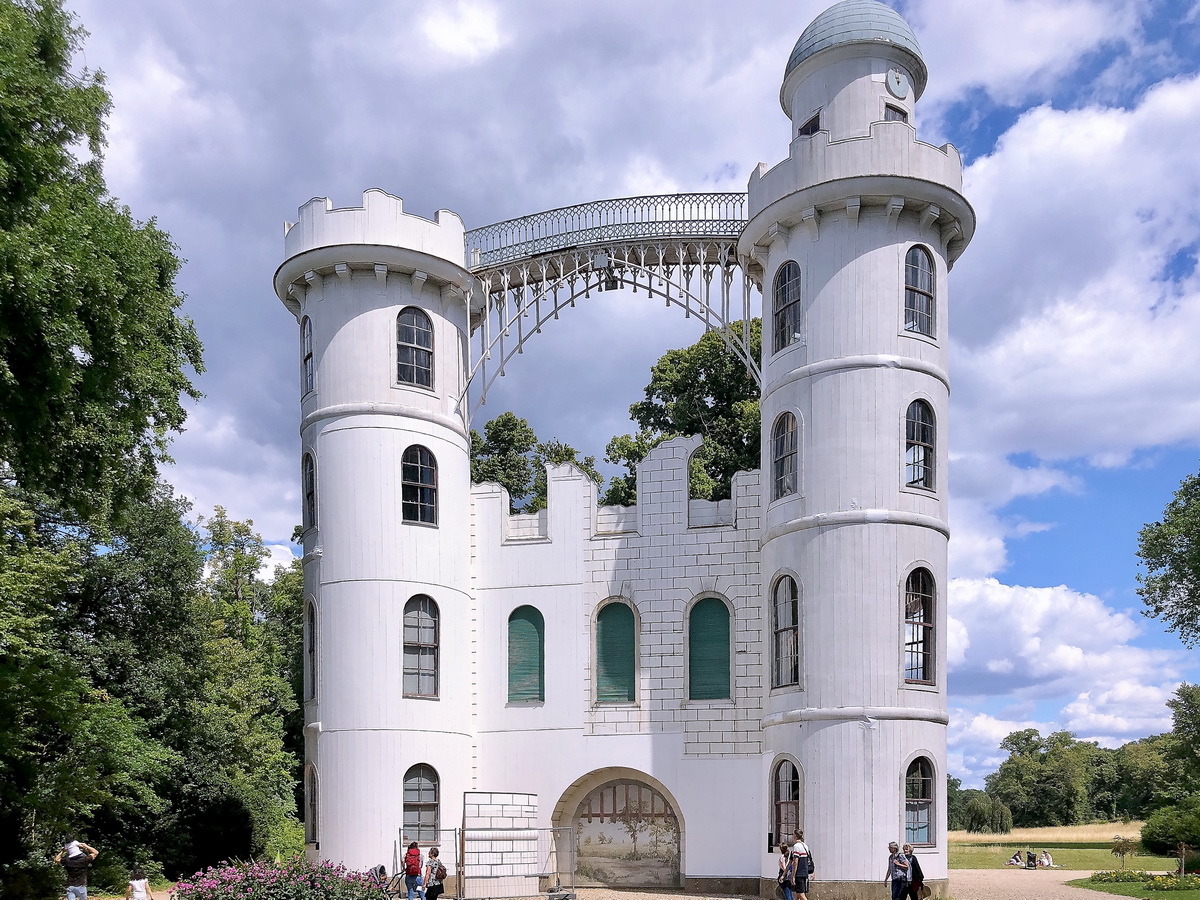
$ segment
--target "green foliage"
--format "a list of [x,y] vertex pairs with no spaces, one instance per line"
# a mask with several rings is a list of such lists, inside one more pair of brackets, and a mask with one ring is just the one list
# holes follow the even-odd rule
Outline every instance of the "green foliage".
[[[692,458],[689,489],[690,497],[717,500],[729,498],[733,474],[760,468],[761,426],[759,408],[759,389],[742,361],[726,346],[719,332],[709,331],[690,347],[668,351],[652,366],[650,383],[645,387],[645,399],[630,406],[630,417],[640,426],[637,434],[614,437],[606,449],[606,462],[625,466],[628,474],[614,478],[600,503],[607,505],[629,505],[636,502],[636,466],[659,442],[676,436],[701,435],[705,441]],[[761,358],[761,320],[751,321],[750,342],[754,358]]]
[[1096,819],[1108,819],[1114,815],[1112,751],[1100,749],[1095,743],[1078,741],[1069,732],[1056,732],[1044,738],[1034,728],[1011,733],[1000,745],[1010,756],[985,781],[987,793],[1003,802],[1011,811],[1013,824],[1019,827],[1035,827],[1079,824]]
[[1009,834],[1012,830],[1013,824],[1012,813],[1002,801],[983,792],[972,792],[972,796],[967,800],[964,813],[966,831],[977,833]]
[[[23,488],[50,492],[66,510],[102,518],[153,488],[157,462],[166,457],[166,438],[186,418],[179,395],[199,396],[182,369],[202,370],[200,344],[190,322],[176,314],[182,299],[173,286],[180,263],[168,236],[151,223],[139,223],[107,194],[100,168],[103,119],[110,103],[99,76],[69,71],[81,34],[56,0],[0,1],[0,460]],[[85,144],[93,158],[79,163],[71,151],[77,143]]]
[[1182,774],[1186,776],[1192,789],[1200,789],[1200,685],[1186,684],[1180,685],[1172,699],[1167,704],[1172,711],[1173,727],[1173,739],[1165,750],[1168,759],[1177,764]]
[[210,868],[176,884],[172,896],[177,900],[377,900],[381,893],[366,875],[324,862],[315,865],[308,862],[301,856],[294,856],[283,862],[272,863],[260,862],[226,864]]
[[510,513],[535,512],[546,508],[548,487],[546,465],[574,464],[599,485],[603,478],[596,470],[594,457],[579,458],[579,451],[556,439],[541,442],[527,420],[505,411],[484,425],[484,436],[471,430],[471,479],[473,483],[493,482],[502,485],[509,493]]
[[1138,556],[1146,571],[1138,574],[1139,592],[1150,616],[1160,619],[1189,646],[1195,646],[1200,640],[1200,474],[1186,477],[1165,509],[1161,521],[1145,525],[1139,535]]
[[1119,883],[1143,883],[1149,881],[1153,876],[1150,872],[1123,868],[1119,870],[1110,870],[1093,872],[1089,879],[1091,882],[1108,884]]
[[1185,798],[1177,804],[1158,810],[1149,817],[1142,829],[1141,836],[1142,845],[1152,852],[1171,853],[1177,850],[1178,844],[1183,843],[1192,848],[1200,848],[1200,792]]
[[961,779],[954,776],[948,776],[946,788],[948,831],[966,830],[965,807],[972,791],[964,791],[961,786]]
[[1200,891],[1200,876],[1187,874],[1189,875],[1155,875],[1146,882],[1146,889],[1150,891]]
[[1122,870],[1125,868],[1125,857],[1129,855],[1135,855],[1139,846],[1139,842],[1120,835],[1115,835],[1113,841],[1111,852],[1113,855],[1118,857],[1121,861]]

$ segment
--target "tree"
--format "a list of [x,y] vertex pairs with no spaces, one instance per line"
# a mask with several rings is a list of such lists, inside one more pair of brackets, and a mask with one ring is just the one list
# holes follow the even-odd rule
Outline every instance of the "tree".
[[1200,793],[1190,795],[1174,806],[1165,807],[1152,814],[1147,820],[1141,831],[1141,842],[1150,853],[1167,854],[1175,852],[1179,844],[1183,843],[1192,848],[1200,847]]
[[[616,436],[607,447],[605,461],[626,466],[627,474],[613,479],[601,502],[606,505],[628,505],[636,501],[636,466],[661,441],[678,436],[701,435],[705,441],[694,455],[689,488],[692,497],[718,500],[730,497],[732,476],[738,471],[757,470],[760,466],[761,425],[759,411],[760,390],[743,362],[726,345],[718,332],[709,330],[692,346],[667,352],[652,366],[650,383],[645,387],[645,399],[630,406],[630,416],[640,427],[636,435]],[[755,359],[761,358],[761,320],[753,319],[750,328],[751,353]],[[740,335],[740,323],[731,327]]]
[[1144,526],[1139,534],[1137,554],[1146,571],[1138,575],[1139,591],[1149,616],[1160,619],[1188,646],[1195,646],[1200,640],[1200,473],[1186,477],[1165,509],[1161,520]]
[[0,0],[0,469],[26,489],[47,491],[65,509],[100,518],[154,489],[156,464],[166,457],[167,435],[180,428],[186,415],[179,397],[199,397],[183,369],[202,371],[200,344],[190,321],[177,314],[182,300],[173,287],[180,263],[168,236],[151,222],[139,223],[108,195],[101,171],[104,121],[110,103],[100,75],[70,71],[82,34],[58,0]]
[[504,412],[485,424],[483,437],[473,429],[471,435],[471,478],[473,483],[494,482],[506,488],[509,494],[510,512],[535,512],[546,508],[548,487],[546,465],[574,464],[599,485],[603,479],[595,467],[595,458],[590,456],[580,459],[578,450],[556,439],[540,442],[528,421],[510,412]]
[[1012,831],[1013,818],[1009,809],[1002,801],[983,792],[972,792],[972,796],[967,800],[964,815],[966,822],[966,830],[975,833],[1007,834]]
[[1011,810],[1014,825],[1025,827],[1076,824],[1087,821],[1095,814],[1093,789],[1097,786],[1094,775],[1105,753],[1093,743],[1077,741],[1070,732],[1056,732],[1044,738],[1034,728],[1011,733],[1001,744],[1001,749],[1009,751],[1009,757],[985,781],[988,794],[998,799]]
[[1169,758],[1177,763],[1181,774],[1187,778],[1192,790],[1200,790],[1200,685],[1183,683],[1177,688],[1175,696],[1166,702],[1172,712],[1173,726],[1173,740],[1168,747]]
[[1115,835],[1113,839],[1111,850],[1111,854],[1120,858],[1122,870],[1125,868],[1125,857],[1128,855],[1135,855],[1139,842],[1119,835]]

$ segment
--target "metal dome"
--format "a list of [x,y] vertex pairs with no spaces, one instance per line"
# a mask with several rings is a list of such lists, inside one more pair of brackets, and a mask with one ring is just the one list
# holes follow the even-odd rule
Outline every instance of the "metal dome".
[[803,32],[790,55],[784,75],[784,80],[803,62],[823,50],[836,46],[855,43],[887,42],[906,51],[911,58],[911,73],[914,79],[915,92],[919,96],[927,82],[927,72],[915,34],[898,12],[879,0],[842,0],[819,14]]

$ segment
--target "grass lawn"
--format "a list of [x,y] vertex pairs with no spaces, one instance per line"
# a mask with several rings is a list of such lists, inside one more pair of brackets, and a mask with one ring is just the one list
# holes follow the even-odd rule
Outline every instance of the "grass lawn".
[[1195,890],[1183,891],[1148,891],[1143,885],[1135,884],[1096,884],[1085,878],[1068,882],[1070,885],[1115,895],[1138,898],[1170,898],[1170,900],[1200,900],[1200,891]]
[[[1044,849],[1050,851],[1056,865],[1073,870],[1108,870],[1120,867],[1120,860],[1110,853],[1113,837],[1119,834],[1136,840],[1140,836],[1141,822],[1103,823],[1080,826],[1016,829],[1008,835],[995,835],[955,832],[949,833],[948,856],[950,869],[976,869],[1002,867],[1014,852],[1032,850],[1035,854]],[[1176,865],[1174,858],[1140,855],[1126,857],[1126,867],[1158,871],[1172,871]]]

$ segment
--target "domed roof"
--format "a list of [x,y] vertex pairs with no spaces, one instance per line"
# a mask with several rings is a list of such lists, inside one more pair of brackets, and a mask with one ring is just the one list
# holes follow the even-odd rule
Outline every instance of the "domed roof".
[[912,59],[912,73],[917,96],[923,91],[927,78],[927,72],[915,34],[899,13],[879,0],[842,0],[819,14],[804,31],[797,42],[788,61],[784,76],[785,81],[792,71],[809,58],[823,50],[840,45],[864,42],[888,42],[908,52]]

